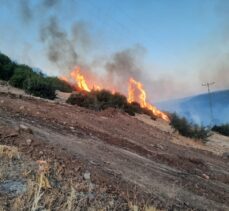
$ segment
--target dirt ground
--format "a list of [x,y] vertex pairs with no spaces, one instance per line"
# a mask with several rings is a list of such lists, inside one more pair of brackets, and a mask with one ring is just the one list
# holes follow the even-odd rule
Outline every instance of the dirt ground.
[[[116,210],[127,210],[124,205],[130,201],[140,204],[148,204],[163,210],[229,210],[229,161],[222,156],[224,152],[229,152],[229,139],[214,133],[207,144],[184,138],[174,133],[168,124],[161,121],[154,121],[145,116],[132,117],[124,113],[113,109],[97,112],[59,102],[44,100],[17,93],[9,93],[5,90],[0,93],[0,126],[1,144],[15,146],[32,162],[39,160],[45,160],[51,162],[57,160],[63,167],[62,176],[67,179],[72,178],[83,181],[84,172],[90,172],[91,179],[96,186],[99,193],[102,188],[109,199],[103,201],[108,202],[113,197],[118,204],[123,204],[122,208],[116,206]],[[32,132],[28,137],[18,129],[20,125],[28,126]],[[32,140],[29,145],[25,142],[28,138]],[[107,210],[115,210],[111,205]]]

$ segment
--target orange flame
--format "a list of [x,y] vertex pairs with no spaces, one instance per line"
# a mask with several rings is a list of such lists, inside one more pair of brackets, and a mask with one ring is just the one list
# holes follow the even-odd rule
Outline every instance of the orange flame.
[[69,82],[68,78],[64,76],[57,77],[59,78],[59,79],[66,82],[67,84]]
[[128,92],[128,102],[131,103],[135,101],[139,103],[141,107],[146,108],[152,111],[153,114],[169,122],[170,121],[167,115],[159,110],[154,106],[150,104],[146,101],[146,93],[144,89],[142,84],[141,83],[137,81],[132,78],[129,79]]
[[76,81],[74,82],[77,82],[79,88],[82,90],[89,92],[91,91],[89,88],[87,83],[84,77],[80,72],[80,68],[78,67],[70,73],[71,77]]

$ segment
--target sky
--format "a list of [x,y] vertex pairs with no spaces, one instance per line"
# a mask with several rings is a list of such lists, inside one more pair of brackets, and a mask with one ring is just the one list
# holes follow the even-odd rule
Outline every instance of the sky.
[[225,0],[122,0],[13,0],[1,0],[0,13],[0,51],[6,54],[19,63],[24,63],[39,68],[49,75],[66,75],[77,65],[83,66],[87,73],[95,77],[97,81],[107,86],[111,83],[120,88],[120,92],[126,92],[128,77],[133,77],[143,83],[148,93],[148,98],[152,101],[161,101],[206,92],[205,88],[200,85],[204,82],[215,81],[216,83],[212,89],[217,90],[229,88],[229,1]]

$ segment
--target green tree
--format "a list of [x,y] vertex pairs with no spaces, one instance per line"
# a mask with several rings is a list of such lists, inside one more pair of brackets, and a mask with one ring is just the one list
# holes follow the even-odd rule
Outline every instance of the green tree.
[[206,140],[206,139],[210,134],[208,129],[202,126],[196,125],[198,124],[193,124],[187,121],[188,120],[183,117],[179,117],[176,113],[170,115],[170,121],[171,119],[170,125],[177,131],[182,135],[188,137],[196,139],[201,139]]
[[73,88],[68,84],[64,81],[63,81],[56,77],[47,77],[47,79],[48,83],[49,83],[53,86],[55,90],[58,90],[64,92],[72,92],[73,90]]
[[46,80],[48,79],[35,75],[31,77],[26,79],[23,84],[23,87],[26,93],[31,94],[35,96],[41,97],[44,98],[54,100],[56,96],[54,87]]
[[14,72],[13,76],[9,79],[11,80],[9,81],[11,85],[15,87],[20,88],[22,89],[23,87],[24,81],[29,78],[33,76],[31,75],[34,75],[33,71],[29,68],[27,68],[20,66],[21,67],[17,67],[14,71]]

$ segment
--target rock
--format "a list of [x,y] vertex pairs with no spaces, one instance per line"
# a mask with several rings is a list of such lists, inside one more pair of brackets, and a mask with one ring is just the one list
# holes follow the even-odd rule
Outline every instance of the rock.
[[32,129],[25,125],[21,124],[19,126],[19,132],[23,131],[31,134],[33,133],[32,130]]
[[164,147],[162,145],[158,144],[156,144],[155,147],[159,149],[164,150]]
[[75,128],[71,126],[72,127],[68,127],[72,130],[75,130]]
[[88,196],[89,200],[94,200],[95,198],[95,194],[93,193],[88,193]]
[[94,184],[90,182],[89,186],[88,190],[89,188],[89,192],[93,192],[93,191],[95,188],[95,184]]
[[2,105],[4,102],[4,100],[2,100],[0,101]]
[[115,203],[114,200],[115,199],[111,199],[108,203],[109,203],[110,207],[113,207]]
[[222,157],[225,159],[229,159],[229,152],[224,152],[226,153],[223,153]]
[[25,106],[21,106],[20,105],[19,110],[24,110],[25,108]]
[[23,181],[17,180],[7,180],[5,181],[0,183],[0,195],[8,195],[14,197],[20,195],[21,195],[26,192],[27,188],[26,182],[25,184]]
[[26,141],[27,145],[31,145],[32,141],[31,139],[27,139]]
[[202,174],[202,177],[207,180],[209,179],[209,176],[205,174]]
[[87,172],[85,174],[84,172],[83,178],[86,180],[90,180],[90,174],[91,173]]
[[43,155],[44,154],[43,151],[39,151],[39,155]]

